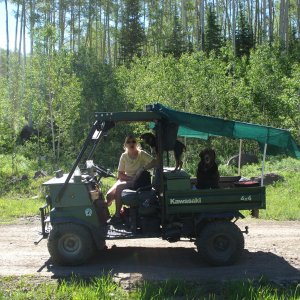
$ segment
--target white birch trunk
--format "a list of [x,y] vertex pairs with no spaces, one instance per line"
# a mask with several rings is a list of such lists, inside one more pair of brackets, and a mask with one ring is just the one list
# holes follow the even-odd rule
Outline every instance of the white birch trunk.
[[236,53],[236,5],[235,1],[237,0],[232,0],[232,45],[234,53],[235,55]]
[[269,0],[269,42],[272,43],[273,41],[273,0]]
[[5,0],[5,7],[6,23],[6,42],[7,46],[6,53],[6,73],[7,71],[6,75],[8,79],[9,65],[9,27],[8,12],[8,8],[7,4],[8,6],[7,0]]
[[267,32],[267,24],[266,7],[267,5],[266,0],[263,0],[262,3],[262,21],[263,29],[262,38],[264,42],[266,40]]
[[20,5],[18,1],[17,6],[16,20],[15,31],[15,35],[14,50],[15,54],[17,51],[17,46],[18,30],[19,17],[19,13]]
[[201,32],[200,30],[201,34],[200,33],[201,37],[201,42],[200,46],[201,45],[200,49],[203,51],[204,51],[204,28],[205,22],[204,5],[204,0],[199,0],[201,1],[200,4],[200,16],[201,28]]
[[290,1],[288,0],[286,0],[285,7],[285,16],[284,14],[285,23],[284,38],[285,36],[284,42],[285,40],[285,45],[287,52],[289,49],[289,9]]
[[285,4],[285,0],[280,0],[280,8],[279,25],[279,36],[282,41],[284,41],[285,24],[283,23],[285,23],[284,12]]
[[300,38],[300,0],[297,0],[297,22],[298,34],[298,38]]

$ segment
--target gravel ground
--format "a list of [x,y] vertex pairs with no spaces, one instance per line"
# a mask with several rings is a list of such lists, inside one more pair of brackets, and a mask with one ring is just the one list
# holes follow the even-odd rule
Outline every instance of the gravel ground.
[[241,258],[235,265],[227,267],[210,267],[200,260],[193,243],[189,241],[182,241],[175,243],[170,243],[155,238],[111,241],[107,242],[108,249],[98,253],[96,257],[86,265],[75,267],[63,267],[53,265],[49,256],[46,240],[42,240],[38,245],[34,245],[34,241],[38,239],[38,233],[40,225],[37,219],[19,220],[16,224],[0,225],[0,276],[16,275],[34,275],[51,278],[55,278],[77,274],[84,276],[97,276],[110,271],[117,280],[128,283],[141,279],[160,280],[171,279],[205,281],[225,281],[235,279],[256,279],[262,276],[274,282],[300,282],[300,221],[287,221],[283,222],[275,221],[254,220],[248,219],[237,222],[242,229],[247,225],[249,226],[249,234],[245,236],[245,250]]

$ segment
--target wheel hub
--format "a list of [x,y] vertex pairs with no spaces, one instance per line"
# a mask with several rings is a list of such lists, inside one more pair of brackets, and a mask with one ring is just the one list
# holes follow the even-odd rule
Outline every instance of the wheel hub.
[[64,236],[61,243],[61,247],[64,252],[73,253],[75,253],[80,250],[81,246],[81,241],[77,236],[72,234],[67,234],[69,235]]
[[219,236],[218,236],[214,239],[213,244],[214,248],[218,251],[226,251],[228,248],[230,243],[229,239],[225,236],[221,236],[223,235]]

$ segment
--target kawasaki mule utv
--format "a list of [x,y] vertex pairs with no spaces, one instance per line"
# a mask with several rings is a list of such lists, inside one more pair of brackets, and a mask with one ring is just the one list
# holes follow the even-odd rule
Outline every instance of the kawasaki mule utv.
[[[300,158],[300,152],[290,133],[285,130],[176,111],[159,104],[148,105],[145,112],[104,112],[95,114],[95,121],[81,150],[72,168],[68,174],[57,172],[56,176],[43,184],[48,187],[47,202],[41,209],[42,236],[48,238],[48,249],[54,263],[65,265],[76,265],[84,263],[97,251],[104,249],[106,240],[149,238],[158,237],[171,242],[176,242],[183,238],[187,238],[194,242],[202,259],[212,265],[220,266],[234,264],[244,250],[244,240],[243,233],[235,223],[239,219],[245,217],[238,211],[266,209],[263,175],[260,183],[252,185],[235,184],[239,177],[220,178],[220,188],[198,190],[193,188],[194,179],[184,170],[175,172],[163,166],[163,153],[175,143],[177,135],[182,136],[206,139],[210,136],[223,136],[239,139],[253,139],[264,145],[263,168],[268,144],[275,147],[284,147],[294,156]],[[109,131],[122,122],[151,122],[157,141],[158,148],[156,156],[159,164],[153,175],[152,186],[135,190],[125,190],[122,194],[122,201],[125,207],[124,224],[115,226],[108,223],[108,211],[101,189],[101,178],[114,176],[109,170],[92,162],[92,157],[98,144]],[[86,163],[85,167],[83,161],[84,156]]]

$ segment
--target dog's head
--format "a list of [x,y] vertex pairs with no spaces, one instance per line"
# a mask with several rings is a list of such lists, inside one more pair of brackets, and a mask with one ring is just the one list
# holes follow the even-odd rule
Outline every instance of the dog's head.
[[199,157],[201,158],[201,162],[207,167],[208,167],[212,166],[215,162],[216,154],[215,156],[215,151],[213,149],[209,149],[207,148],[200,152]]
[[156,146],[156,142],[155,135],[151,133],[145,133],[140,136],[140,137],[143,141],[145,143],[152,147],[155,147]]

